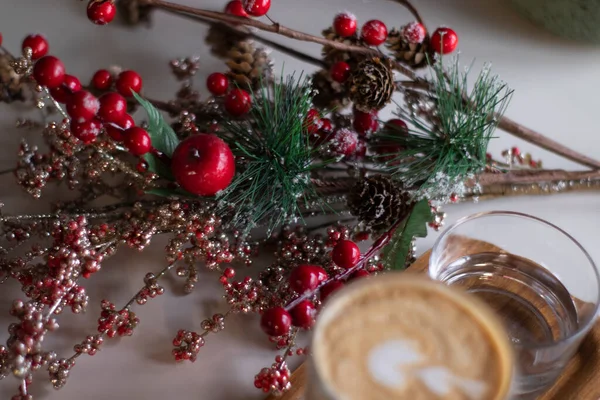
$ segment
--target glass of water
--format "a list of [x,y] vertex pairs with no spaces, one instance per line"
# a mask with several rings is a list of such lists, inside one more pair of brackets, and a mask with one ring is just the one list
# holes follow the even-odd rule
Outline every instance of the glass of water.
[[459,286],[485,300],[501,317],[516,351],[518,376],[515,385],[515,397],[524,399],[533,398],[548,389],[560,374],[594,324],[600,301],[600,277],[595,265],[586,250],[570,235],[553,224],[532,216],[515,212],[495,211],[476,214],[463,218],[447,229],[438,239],[433,248],[429,265],[429,274],[431,278],[453,286]]

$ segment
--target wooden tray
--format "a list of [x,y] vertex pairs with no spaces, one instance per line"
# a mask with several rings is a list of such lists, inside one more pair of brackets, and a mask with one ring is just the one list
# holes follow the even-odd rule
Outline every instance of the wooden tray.
[[[578,351],[554,386],[546,393],[538,398],[538,400],[600,400],[600,320],[585,339]],[[306,380],[306,365],[302,364],[291,376],[292,389],[280,397],[269,396],[267,400],[303,400]],[[460,245],[473,252],[500,251],[498,248],[488,243],[472,240],[466,240],[462,239]],[[405,273],[424,273],[427,268],[430,254],[429,250],[415,262]]]

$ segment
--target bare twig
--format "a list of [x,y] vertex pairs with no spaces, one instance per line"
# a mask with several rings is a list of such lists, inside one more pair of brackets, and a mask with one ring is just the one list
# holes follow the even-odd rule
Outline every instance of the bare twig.
[[424,21],[422,17],[416,8],[407,0],[392,0],[394,1],[401,4],[402,5],[406,8],[408,9],[418,22],[424,26],[425,26]]
[[495,184],[531,184],[555,181],[596,180],[600,180],[600,171],[575,171],[573,172],[561,170],[520,170],[518,171],[512,171],[505,173],[485,173],[480,175],[478,179],[479,184],[483,186]]

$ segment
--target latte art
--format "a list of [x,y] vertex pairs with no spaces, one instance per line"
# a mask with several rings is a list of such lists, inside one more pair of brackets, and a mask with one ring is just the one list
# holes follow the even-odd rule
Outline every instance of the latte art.
[[512,376],[512,357],[511,348],[500,324],[484,305],[471,296],[427,279],[410,275],[390,273],[352,285],[341,292],[326,305],[317,324],[313,338],[311,366],[311,378],[307,400],[390,400],[399,399],[422,400],[502,400],[507,398]]

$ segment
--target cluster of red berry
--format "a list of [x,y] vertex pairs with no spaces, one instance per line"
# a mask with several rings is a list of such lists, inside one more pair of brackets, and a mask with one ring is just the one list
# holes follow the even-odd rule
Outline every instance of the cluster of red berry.
[[[331,279],[323,267],[316,265],[299,265],[291,271],[288,280],[289,287],[297,294],[297,298],[285,307],[274,307],[264,311],[261,318],[261,329],[270,336],[279,337],[287,334],[292,326],[304,329],[310,329],[314,324],[317,311],[315,303],[309,299],[318,293],[320,301],[323,302],[336,291],[342,288],[344,284],[342,277],[349,273],[351,269],[355,268],[361,259],[361,253],[356,243],[349,240],[340,240],[334,247],[331,253],[331,258],[334,264],[343,271]],[[359,268],[350,275],[348,279],[354,279],[370,275],[364,268]]]

